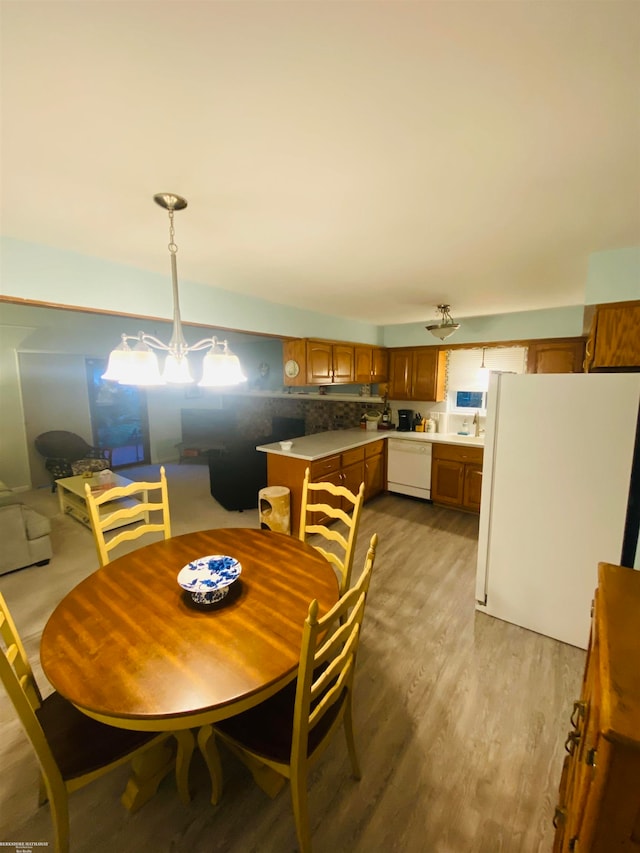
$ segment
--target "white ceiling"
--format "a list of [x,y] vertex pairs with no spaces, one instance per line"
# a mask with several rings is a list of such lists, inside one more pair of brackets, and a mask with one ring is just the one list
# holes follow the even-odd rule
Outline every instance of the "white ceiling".
[[369,0],[154,2],[28,2],[2,2],[2,233],[10,236],[154,270],[168,271],[166,213],[152,202],[153,193],[171,191],[187,197],[190,206],[175,216],[181,278],[327,313],[384,325],[433,318],[437,302],[450,302],[454,317],[583,304],[589,253],[640,244],[640,2],[557,0],[496,2]]

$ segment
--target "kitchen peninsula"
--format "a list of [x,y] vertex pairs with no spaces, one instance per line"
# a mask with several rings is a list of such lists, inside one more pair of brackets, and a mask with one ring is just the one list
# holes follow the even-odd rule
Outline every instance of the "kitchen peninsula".
[[[311,481],[328,481],[356,492],[361,482],[365,482],[365,502],[387,489],[387,442],[391,439],[416,446],[423,445],[431,451],[433,447],[449,447],[465,456],[469,454],[469,463],[481,474],[482,455],[485,436],[466,436],[450,433],[441,434],[433,433],[354,429],[327,431],[294,439],[290,449],[284,450],[278,442],[258,446],[257,450],[267,453],[268,484],[286,486],[291,491],[291,529],[295,536],[299,522],[302,485],[305,469],[309,467]],[[458,501],[455,496],[438,498],[437,490],[433,501],[473,511],[473,505],[464,506],[462,498]],[[424,484],[427,491],[431,492],[432,485],[430,480]],[[466,460],[458,460],[456,464],[464,466]]]

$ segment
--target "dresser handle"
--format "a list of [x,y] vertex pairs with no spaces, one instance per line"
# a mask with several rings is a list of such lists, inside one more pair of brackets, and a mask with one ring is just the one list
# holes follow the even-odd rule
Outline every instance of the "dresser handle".
[[561,808],[558,806],[556,806],[553,819],[553,825],[557,830],[559,823],[565,824],[566,820],[566,815],[567,817],[566,809]]
[[568,734],[564,747],[567,753],[572,756],[574,754],[575,748],[580,742],[580,735],[577,731],[573,731]]
[[571,724],[575,730],[577,729],[578,723],[579,718],[585,716],[586,708],[586,702],[582,701],[574,701],[573,706],[573,710],[570,719]]

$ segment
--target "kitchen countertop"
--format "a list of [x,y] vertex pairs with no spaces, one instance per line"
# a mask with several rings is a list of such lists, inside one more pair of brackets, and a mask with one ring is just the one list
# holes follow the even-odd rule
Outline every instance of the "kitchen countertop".
[[354,429],[329,431],[292,439],[293,444],[291,450],[283,451],[278,442],[258,446],[256,450],[304,460],[312,461],[374,442],[380,439],[397,439],[405,441],[412,441],[484,447],[484,436],[463,436],[453,433],[441,434],[437,433],[401,432],[394,430],[364,430],[355,427]]

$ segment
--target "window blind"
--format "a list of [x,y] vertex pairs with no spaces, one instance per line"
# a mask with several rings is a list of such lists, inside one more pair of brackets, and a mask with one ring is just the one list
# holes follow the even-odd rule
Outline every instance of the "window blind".
[[[486,382],[483,378],[480,370],[483,358],[483,348],[475,349],[458,349],[448,351],[447,366],[447,392],[486,390]],[[523,373],[526,369],[527,347],[493,347],[484,349],[484,366],[490,370],[497,370],[518,373]]]

